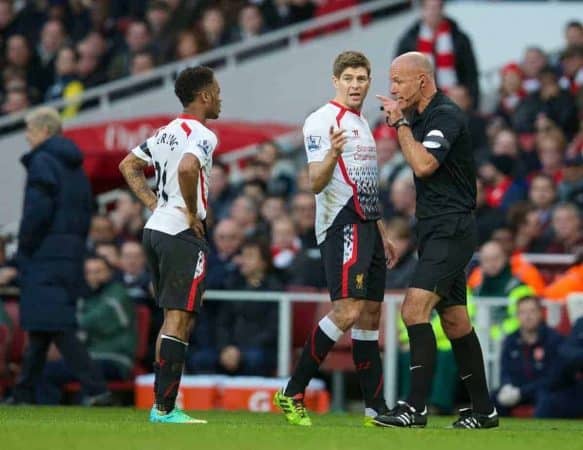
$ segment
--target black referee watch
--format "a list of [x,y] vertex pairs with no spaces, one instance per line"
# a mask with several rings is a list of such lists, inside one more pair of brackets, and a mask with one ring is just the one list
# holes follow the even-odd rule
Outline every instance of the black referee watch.
[[389,123],[388,118],[387,119],[387,124],[392,127],[393,127],[398,130],[401,126],[405,126],[410,127],[410,123],[409,122],[405,117],[402,117],[393,123]]

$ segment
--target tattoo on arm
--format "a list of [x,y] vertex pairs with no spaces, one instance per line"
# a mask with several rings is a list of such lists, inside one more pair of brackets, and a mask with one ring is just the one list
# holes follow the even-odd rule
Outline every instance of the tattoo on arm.
[[152,211],[156,208],[157,198],[155,194],[149,186],[143,170],[147,167],[147,163],[130,152],[119,165],[119,169],[126,181],[129,187],[145,206]]

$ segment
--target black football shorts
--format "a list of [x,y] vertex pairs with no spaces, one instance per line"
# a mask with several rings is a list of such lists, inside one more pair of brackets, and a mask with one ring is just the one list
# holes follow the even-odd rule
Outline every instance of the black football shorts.
[[470,261],[477,245],[477,229],[473,214],[450,214],[427,219],[418,220],[417,229],[419,259],[409,287],[418,288],[437,293],[441,298],[436,308],[442,310],[448,307],[458,305],[466,305],[467,301],[465,269]]
[[202,304],[202,298],[205,287],[205,279],[207,271],[207,263],[208,247],[205,241],[196,237],[190,228],[175,235],[167,234],[156,230],[144,229],[143,238],[143,244],[152,275],[154,288],[158,306],[165,309],[176,309],[191,312],[198,312]]
[[320,246],[329,291],[332,300],[350,298],[372,300],[382,302],[384,295],[384,289],[386,273],[386,261],[381,237],[375,221],[366,221],[358,223],[341,225],[334,225],[327,230],[326,238]]

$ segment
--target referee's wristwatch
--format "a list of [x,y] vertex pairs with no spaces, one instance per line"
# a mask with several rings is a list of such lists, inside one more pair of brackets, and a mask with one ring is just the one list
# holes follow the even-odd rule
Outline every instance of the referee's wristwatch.
[[410,123],[404,116],[402,117],[393,123],[389,123],[388,118],[387,116],[387,124],[390,126],[396,128],[394,129],[398,129],[402,126],[405,126],[410,127]]

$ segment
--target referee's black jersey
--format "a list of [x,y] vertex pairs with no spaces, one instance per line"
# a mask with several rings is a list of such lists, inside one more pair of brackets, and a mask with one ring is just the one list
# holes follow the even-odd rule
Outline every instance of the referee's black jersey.
[[413,135],[416,141],[421,142],[426,149],[439,161],[440,165],[432,175],[424,178],[415,177],[415,183],[417,194],[416,214],[417,218],[422,219],[455,213],[468,213],[475,209],[476,203],[476,170],[472,147],[470,134],[464,112],[442,92],[438,91],[429,104],[421,114],[415,111],[410,120]]

